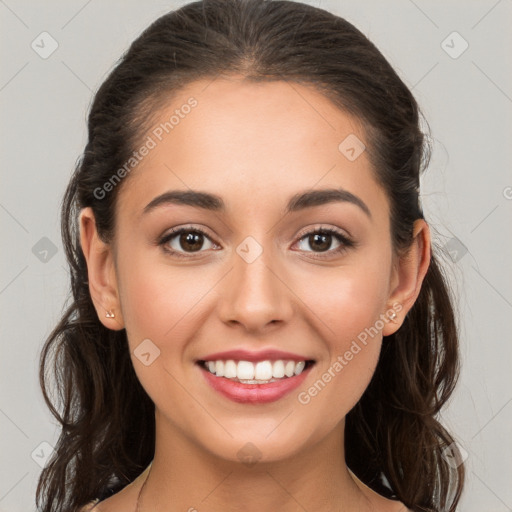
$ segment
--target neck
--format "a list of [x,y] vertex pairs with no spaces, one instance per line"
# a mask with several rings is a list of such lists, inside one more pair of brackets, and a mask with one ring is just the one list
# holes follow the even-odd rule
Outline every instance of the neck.
[[274,462],[258,462],[251,464],[221,459],[192,443],[189,438],[172,429],[164,428],[165,423],[157,420],[155,455],[148,478],[141,493],[139,511],[167,512],[184,511],[195,512],[206,509],[210,512],[219,512],[227,510],[243,510],[247,512],[257,512],[275,510],[286,512],[301,510],[314,510],[320,512],[342,511],[347,512],[368,510],[368,498],[363,488],[346,466],[344,456],[344,421],[319,443],[287,459]]

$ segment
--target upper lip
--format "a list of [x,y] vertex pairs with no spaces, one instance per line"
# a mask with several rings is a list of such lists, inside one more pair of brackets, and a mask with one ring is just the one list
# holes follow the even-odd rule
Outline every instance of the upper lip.
[[292,360],[298,362],[303,361],[313,360],[307,357],[289,352],[281,351],[282,350],[269,349],[258,351],[250,351],[239,349],[222,352],[217,352],[203,357],[197,360],[200,361],[232,360],[241,360],[255,362],[267,360]]

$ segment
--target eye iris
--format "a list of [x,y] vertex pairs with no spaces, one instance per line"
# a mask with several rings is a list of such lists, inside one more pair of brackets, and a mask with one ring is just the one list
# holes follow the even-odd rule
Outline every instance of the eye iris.
[[187,232],[180,235],[180,245],[185,249],[187,249],[187,243],[192,251],[200,250],[203,244],[202,239],[202,234],[194,232]]
[[310,244],[313,239],[313,242],[312,247],[313,247],[315,243],[320,242],[321,247],[320,248],[320,252],[326,251],[329,249],[331,240],[330,239],[332,235],[328,234],[324,234],[316,233],[309,236]]

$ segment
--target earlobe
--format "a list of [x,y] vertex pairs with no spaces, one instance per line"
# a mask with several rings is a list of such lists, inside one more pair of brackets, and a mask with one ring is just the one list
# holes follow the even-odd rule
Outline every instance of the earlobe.
[[402,324],[405,317],[414,304],[421,290],[424,278],[428,270],[430,264],[431,252],[431,243],[430,230],[428,224],[422,219],[415,220],[413,231],[413,241],[410,248],[407,253],[400,258],[394,271],[395,283],[394,287],[388,299],[389,305],[397,313],[391,321],[386,324],[382,332],[383,336],[389,336],[398,330]]
[[114,264],[114,260],[111,245],[101,240],[97,232],[94,214],[90,207],[85,207],[80,213],[79,221],[80,229],[80,238],[82,250],[87,263],[89,291],[99,319],[105,327],[114,330],[124,329],[124,324],[121,311]]

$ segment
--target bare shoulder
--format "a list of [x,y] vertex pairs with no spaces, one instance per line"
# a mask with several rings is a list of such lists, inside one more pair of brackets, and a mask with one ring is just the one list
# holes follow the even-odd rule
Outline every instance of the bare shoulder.
[[135,510],[138,495],[142,482],[139,478],[115,494],[99,502],[92,502],[79,512],[125,512]]
[[379,495],[377,496],[373,496],[371,500],[371,504],[372,508],[381,512],[414,512],[406,506],[401,502],[396,500],[386,498],[383,496]]
[[406,506],[401,502],[395,499],[391,499],[384,496],[376,492],[361,482],[361,488],[366,496],[367,502],[370,506],[373,509],[380,512],[413,512]]
[[98,505],[97,505],[99,500],[93,500],[83,507],[81,508],[79,512],[97,512],[98,510]]
[[114,495],[100,502],[92,502],[86,505],[80,512],[125,512],[128,510],[135,510],[136,498],[131,489],[125,488]]
[[376,492],[364,483],[349,469],[350,474],[356,484],[362,491],[368,503],[372,508],[381,512],[414,512],[406,507],[402,502],[388,498]]
[[98,500],[92,501],[78,512],[125,512],[135,510],[136,505],[139,492],[149,472],[151,466],[151,462],[148,467],[132,482],[115,494],[101,501]]
[[401,502],[381,497],[377,504],[378,508],[377,510],[384,512],[414,512],[408,508]]
[[396,512],[413,512],[413,510],[406,507],[404,504],[400,503],[399,506],[400,507],[396,509]]
[[382,511],[385,512],[413,512],[412,510],[407,507],[401,502],[395,500],[385,499],[387,503],[383,506]]

